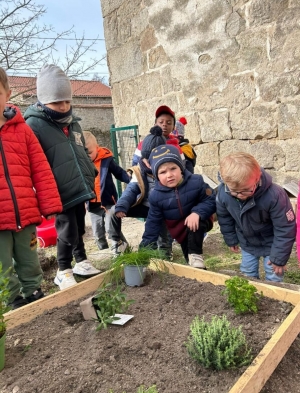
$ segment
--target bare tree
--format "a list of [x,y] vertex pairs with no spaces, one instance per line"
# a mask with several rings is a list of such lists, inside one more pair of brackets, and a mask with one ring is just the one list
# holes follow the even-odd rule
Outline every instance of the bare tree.
[[[0,0],[0,66],[17,74],[26,73],[34,77],[43,64],[51,62],[59,65],[68,75],[72,79],[84,77],[88,71],[92,70],[105,59],[105,55],[97,58],[90,57],[88,62],[84,60],[84,56],[91,52],[95,52],[93,48],[98,38],[87,41],[84,36],[78,38],[72,28],[59,33],[50,25],[40,24],[39,21],[46,12],[45,6],[36,4],[34,0]],[[58,39],[69,39],[73,37],[74,44],[67,47],[64,59],[56,56],[57,52],[56,46]]]

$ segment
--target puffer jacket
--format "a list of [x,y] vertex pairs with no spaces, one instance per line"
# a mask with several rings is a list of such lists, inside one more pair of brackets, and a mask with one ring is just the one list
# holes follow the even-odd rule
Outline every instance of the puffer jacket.
[[25,122],[18,108],[13,105],[5,109],[4,116],[8,119],[4,125],[0,128],[0,230],[19,231],[25,227],[32,224],[39,225],[42,221],[41,215],[46,216],[62,212],[62,205],[55,181],[50,167],[43,151],[37,139],[31,129]]
[[227,245],[231,247],[239,244],[242,249],[256,257],[269,256],[272,263],[279,266],[283,266],[288,262],[296,234],[296,227],[295,216],[289,199],[284,189],[278,185],[272,183],[272,177],[261,167],[262,174],[259,187],[256,190],[252,197],[243,202],[226,193],[224,183],[219,184],[217,195],[217,216],[220,226],[221,232]]
[[175,188],[170,188],[162,185],[157,181],[154,188],[149,197],[150,207],[145,227],[145,231],[142,238],[141,246],[147,246],[156,242],[158,237],[162,222],[165,221],[168,229],[172,237],[181,244],[187,234],[186,228],[184,224],[186,217],[192,213],[197,213],[202,221],[209,220],[216,210],[215,196],[211,188],[203,180],[202,175],[192,174],[185,169],[182,183]]
[[25,113],[24,117],[27,124],[31,127],[38,139],[44,151],[54,175],[63,205],[64,210],[68,209],[80,203],[95,198],[94,187],[94,183],[97,172],[95,167],[88,156],[81,128],[78,122],[79,119],[74,117],[71,123],[68,127],[68,137],[63,131],[63,124],[58,123],[53,120],[45,113],[40,105],[36,104],[30,106]]

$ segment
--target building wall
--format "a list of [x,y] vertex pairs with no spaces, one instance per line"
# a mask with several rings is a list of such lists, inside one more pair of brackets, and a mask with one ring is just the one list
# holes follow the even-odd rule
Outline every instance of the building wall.
[[300,100],[299,95],[300,27],[299,22],[300,0],[105,0],[101,0],[115,119],[116,126],[138,124],[142,135],[147,134],[154,121],[155,109],[162,104],[169,105],[176,113],[177,117],[183,116],[187,117],[186,135],[197,151],[197,172],[206,174],[216,181],[216,175],[220,158],[232,151],[246,151],[254,155],[262,166],[266,168],[280,184],[300,177]]

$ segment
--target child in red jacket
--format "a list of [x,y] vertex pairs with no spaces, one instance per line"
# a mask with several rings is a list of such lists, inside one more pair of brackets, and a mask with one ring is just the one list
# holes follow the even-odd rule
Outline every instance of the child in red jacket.
[[[44,295],[40,287],[42,279],[42,272],[38,258],[37,249],[36,226],[42,222],[42,215],[47,218],[62,211],[62,205],[53,174],[42,149],[32,130],[25,122],[18,108],[12,105],[6,105],[11,93],[5,71],[0,66],[0,260],[3,270],[9,277],[9,284],[8,288],[10,293],[9,304],[13,310],[43,297]],[[14,268],[16,275],[12,274]]]

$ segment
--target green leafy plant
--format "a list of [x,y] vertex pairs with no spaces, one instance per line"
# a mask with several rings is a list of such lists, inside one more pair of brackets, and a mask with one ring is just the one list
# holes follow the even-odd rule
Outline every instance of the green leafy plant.
[[221,293],[227,296],[227,300],[234,309],[237,314],[252,312],[256,313],[258,310],[257,304],[258,302],[258,297],[256,296],[257,290],[255,286],[249,283],[247,279],[241,277],[235,276],[225,281],[226,288]]
[[206,368],[210,368],[220,370],[231,368],[235,368],[247,365],[251,362],[251,349],[247,348],[246,338],[241,329],[241,327],[237,328],[231,326],[230,323],[225,316],[221,317],[214,316],[210,322],[205,322],[204,317],[200,320],[197,315],[190,326],[190,334],[186,343],[185,344],[189,355],[195,360]]
[[8,287],[9,280],[8,276],[8,272],[3,273],[2,265],[0,262],[0,338],[5,334],[6,330],[6,322],[4,318],[4,314],[10,310],[10,307],[7,305],[9,300],[10,294]]
[[105,283],[99,287],[95,295],[92,300],[93,305],[96,311],[98,318],[94,320],[98,323],[97,330],[106,329],[110,323],[116,320],[120,319],[114,315],[117,313],[121,313],[127,310],[130,305],[135,301],[133,300],[126,300],[126,294],[121,292],[123,291],[120,286],[113,288],[111,283]]
[[148,247],[141,248],[136,251],[132,251],[132,247],[128,247],[128,249],[123,253],[119,255],[114,259],[113,259],[110,267],[112,270],[108,276],[110,280],[118,282],[122,279],[123,275],[123,269],[125,265],[130,266],[140,266],[145,267],[149,266],[151,260],[156,266],[158,271],[164,270],[163,258],[164,260],[164,252],[159,250],[154,250]]
[[[139,388],[138,386],[137,393],[159,393],[156,387],[156,385],[152,385],[151,387],[147,388],[146,389],[144,385],[141,385]],[[109,393],[114,393],[112,389],[111,390],[110,388]],[[122,392],[125,393],[127,392]]]

